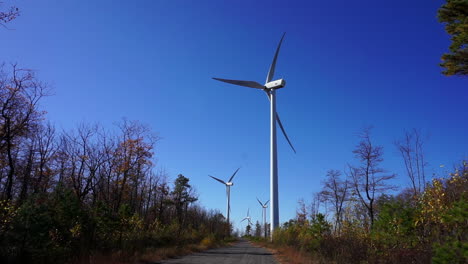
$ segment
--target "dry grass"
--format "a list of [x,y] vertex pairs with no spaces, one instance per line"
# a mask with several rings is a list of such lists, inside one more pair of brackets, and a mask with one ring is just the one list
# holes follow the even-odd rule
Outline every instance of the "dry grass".
[[197,252],[203,251],[208,249],[215,248],[228,245],[225,243],[221,243],[213,241],[209,239],[204,239],[198,244],[192,244],[186,245],[182,247],[178,246],[167,247],[147,249],[142,252],[138,252],[131,255],[118,252],[109,255],[97,254],[91,257],[90,264],[139,264],[154,263],[161,260],[168,259],[191,254]]
[[287,246],[283,247],[279,247],[267,242],[251,242],[255,245],[263,247],[270,251],[272,253],[279,263],[284,264],[315,264],[324,263],[312,255],[298,250],[292,247]]
[[149,250],[145,253],[141,255],[136,263],[153,263],[156,261],[187,255],[196,252],[203,251],[209,248],[201,245],[191,244],[183,247],[174,247],[160,248],[152,250]]

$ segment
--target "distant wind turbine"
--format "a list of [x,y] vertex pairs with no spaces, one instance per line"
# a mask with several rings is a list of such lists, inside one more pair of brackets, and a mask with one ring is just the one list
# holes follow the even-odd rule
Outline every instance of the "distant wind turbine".
[[266,224],[266,208],[268,207],[267,205],[269,201],[269,200],[264,203],[261,202],[258,198],[257,196],[257,201],[258,201],[262,208],[262,215],[264,230],[264,234],[265,238],[267,237]]
[[229,226],[230,216],[230,187],[234,185],[232,181],[234,177],[240,168],[239,167],[229,179],[226,183],[222,180],[213,176],[209,175],[208,176],[221,183],[225,185],[226,187],[227,205],[227,212],[226,214],[227,218],[227,222]]
[[281,122],[278,114],[276,111],[276,90],[284,87],[286,83],[284,79],[280,79],[272,81],[274,74],[278,55],[285,33],[284,33],[278,45],[271,65],[268,72],[265,84],[263,85],[254,81],[232,80],[228,79],[214,78],[213,79],[223,82],[241,86],[263,90],[267,95],[270,101],[270,190],[271,210],[270,214],[271,222],[271,234],[279,225],[279,209],[278,186],[277,153],[276,130],[276,121],[277,121],[283,134],[293,151],[296,152]]
[[247,215],[247,216],[242,219],[241,222],[245,221],[243,220],[248,220],[248,224],[251,225],[253,225],[251,221],[251,217],[249,215],[249,210],[248,208]]

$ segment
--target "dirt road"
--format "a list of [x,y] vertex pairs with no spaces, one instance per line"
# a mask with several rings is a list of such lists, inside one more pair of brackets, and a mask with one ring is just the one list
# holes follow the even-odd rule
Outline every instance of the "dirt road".
[[278,264],[278,263],[270,252],[263,248],[257,247],[246,241],[240,241],[230,247],[228,247],[213,249],[179,258],[155,263],[153,264]]

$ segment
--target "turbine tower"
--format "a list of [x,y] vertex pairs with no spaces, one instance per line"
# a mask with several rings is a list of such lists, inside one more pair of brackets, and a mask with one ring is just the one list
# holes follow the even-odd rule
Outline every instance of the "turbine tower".
[[230,214],[230,187],[234,185],[232,181],[234,177],[240,168],[239,167],[229,179],[226,183],[222,180],[213,176],[209,175],[208,176],[212,178],[217,181],[218,181],[226,186],[227,205],[227,214],[226,212],[228,226],[229,226]]
[[264,231],[264,235],[265,239],[267,237],[266,222],[266,208],[268,207],[267,203],[268,205],[269,200],[264,203],[261,202],[258,198],[257,196],[257,201],[258,201],[262,208],[262,215]]
[[272,235],[274,230],[279,226],[279,219],[278,176],[277,155],[276,132],[276,121],[278,123],[282,132],[293,151],[296,152],[284,129],[277,112],[276,111],[276,90],[284,87],[286,83],[284,79],[280,79],[272,81],[274,74],[278,55],[285,33],[284,33],[281,38],[276,50],[273,60],[268,72],[265,85],[263,85],[254,81],[232,80],[228,79],[214,78],[213,79],[223,82],[241,86],[263,90],[267,95],[270,101],[270,198],[271,202],[270,213],[271,224],[270,229]]

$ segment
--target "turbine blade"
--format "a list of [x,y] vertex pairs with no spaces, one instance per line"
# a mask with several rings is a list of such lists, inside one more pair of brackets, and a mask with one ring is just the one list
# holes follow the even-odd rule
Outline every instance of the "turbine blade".
[[261,89],[265,89],[265,86],[262,85],[254,81],[253,81],[233,80],[217,78],[212,78],[215,80],[217,80],[223,82],[241,86],[252,88]]
[[223,181],[213,176],[209,175],[208,176],[210,177],[217,181],[218,181],[223,184],[225,185],[227,184]]
[[269,200],[265,203],[265,206],[268,204]]
[[230,178],[228,182],[231,182],[236,174],[240,168],[238,168]]
[[273,78],[275,70],[276,64],[277,59],[282,42],[285,35],[285,33],[284,32],[281,38],[277,48],[271,65],[267,76],[266,83],[270,82]]
[[240,221],[242,222],[248,218],[245,218]]
[[295,154],[296,152],[296,151],[289,138],[285,130],[279,117],[279,115],[280,114],[276,113],[276,120],[277,120],[281,130],[287,141],[290,146],[294,152]]
[[[277,120],[281,130],[283,134],[291,148],[294,152],[296,155],[296,151],[289,138],[285,130],[279,117],[279,115],[276,111],[276,120]],[[265,92],[269,100],[271,100],[269,92],[266,89]]]
[[263,205],[259,199],[258,198],[257,196],[257,201],[259,202],[262,207],[263,207]]

